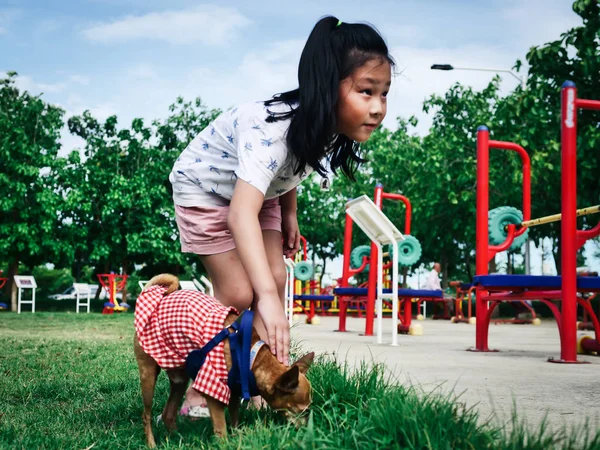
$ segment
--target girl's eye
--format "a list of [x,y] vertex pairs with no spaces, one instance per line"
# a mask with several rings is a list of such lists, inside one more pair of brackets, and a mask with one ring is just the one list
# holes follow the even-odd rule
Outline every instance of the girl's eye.
[[370,96],[371,94],[372,96],[372,90],[370,89],[365,89],[360,92]]
[[387,91],[382,94],[383,97],[387,97],[388,96],[388,92]]

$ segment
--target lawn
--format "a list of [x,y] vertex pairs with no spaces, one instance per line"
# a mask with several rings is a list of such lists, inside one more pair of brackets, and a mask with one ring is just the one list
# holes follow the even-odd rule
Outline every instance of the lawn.
[[[15,314],[2,312],[0,319],[0,447],[31,449],[128,449],[145,448],[141,419],[141,403],[137,370],[132,351],[133,314],[115,315],[60,313]],[[397,385],[387,378],[385,367],[369,364],[351,373],[342,363],[321,357],[308,373],[314,388],[314,402],[308,426],[297,431],[269,412],[243,411],[240,428],[231,431],[228,439],[220,441],[213,437],[209,421],[179,421],[179,432],[169,435],[162,426],[154,427],[159,448],[280,449],[341,448],[372,449],[600,449],[600,433],[590,439],[588,430],[530,433],[516,418],[510,432],[479,422],[475,410],[465,409],[459,401],[435,395],[423,395],[411,387]],[[168,383],[165,374],[160,374],[153,413],[157,415],[167,397]]]

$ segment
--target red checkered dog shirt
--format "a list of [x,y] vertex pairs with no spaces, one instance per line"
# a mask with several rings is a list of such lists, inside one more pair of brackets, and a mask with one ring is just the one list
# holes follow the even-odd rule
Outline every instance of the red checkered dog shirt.
[[[224,328],[224,321],[230,312],[237,313],[234,307],[225,307],[214,298],[196,291],[178,290],[164,297],[166,287],[155,284],[142,292],[137,300],[135,310],[135,327],[140,345],[144,351],[156,361],[161,368],[168,369],[184,366],[187,355],[192,351],[202,347]],[[228,405],[231,391],[227,385],[228,374],[224,354],[224,344],[222,342],[209,353],[192,386],[197,390]]]

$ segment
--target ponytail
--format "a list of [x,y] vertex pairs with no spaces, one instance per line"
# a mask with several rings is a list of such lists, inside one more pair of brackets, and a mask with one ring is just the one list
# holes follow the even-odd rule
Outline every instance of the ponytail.
[[358,165],[365,161],[360,155],[360,148],[358,143],[341,134],[337,135],[336,107],[338,100],[340,82],[355,70],[374,58],[380,58],[388,62],[393,66],[394,62],[382,37],[374,28],[366,24],[348,24],[340,22],[336,17],[327,16],[318,21],[308,38],[300,59],[298,71],[298,89],[278,94],[264,103],[267,107],[276,103],[287,103],[291,111],[280,113],[269,112],[268,121],[272,122],[291,118],[286,138],[287,143],[297,162],[294,173],[302,172],[308,165],[321,175],[326,176],[327,171],[323,164],[323,160],[327,155],[332,171],[339,169],[351,179]]

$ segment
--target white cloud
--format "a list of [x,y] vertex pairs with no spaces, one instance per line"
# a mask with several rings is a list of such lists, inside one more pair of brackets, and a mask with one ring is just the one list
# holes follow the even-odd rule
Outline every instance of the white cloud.
[[9,26],[17,19],[22,15],[22,11],[20,9],[12,8],[6,9],[0,9],[0,34],[8,34],[9,30]]
[[[419,134],[426,134],[431,124],[431,116],[422,112],[422,102],[433,94],[442,95],[456,82],[479,89],[485,87],[496,74],[488,72],[456,71],[439,71],[429,69],[433,63],[451,63],[458,67],[487,67],[510,68],[518,56],[503,49],[480,45],[468,45],[451,48],[438,48],[430,49],[419,47],[398,47],[392,50],[392,54],[396,61],[399,74],[393,79],[392,88],[388,97],[388,112],[384,124],[387,128],[396,129],[396,117],[400,116],[406,119],[414,114],[419,120],[419,124],[416,130]],[[519,83],[506,73],[502,78],[501,92],[507,93],[515,88]]]
[[90,82],[90,78],[86,76],[78,75],[70,75],[68,78],[69,81],[78,84],[85,86],[88,86]]
[[[499,12],[501,19],[511,25],[511,34],[514,40],[525,43],[528,47],[542,45],[559,38],[560,34],[574,27],[582,24],[581,18],[573,12],[571,6],[572,2],[566,2],[558,0],[511,0],[504,3]],[[535,19],[535,24],[531,22]]]
[[[34,78],[28,75],[19,75],[16,80],[16,86],[21,90],[27,91],[34,95],[43,94],[57,94],[64,93],[69,96],[73,94],[70,91],[73,85],[89,86],[90,81],[90,77],[79,75],[68,75],[64,81],[53,83],[42,82],[34,80]],[[0,75],[5,76],[5,73],[0,73]]]
[[139,64],[135,66],[126,69],[125,74],[128,77],[134,80],[145,80],[154,79],[158,78],[158,76],[156,68],[150,64]]
[[172,44],[189,44],[200,43],[212,45],[221,45],[233,40],[241,29],[249,25],[251,21],[235,9],[211,5],[202,5],[186,10],[155,12],[140,16],[130,16],[107,23],[92,26],[83,31],[84,36],[90,40],[103,43],[118,42],[139,39],[150,39],[166,41]]
[[54,33],[60,30],[64,27],[65,23],[61,20],[49,18],[40,21],[39,23],[35,25],[34,31],[44,34]]

